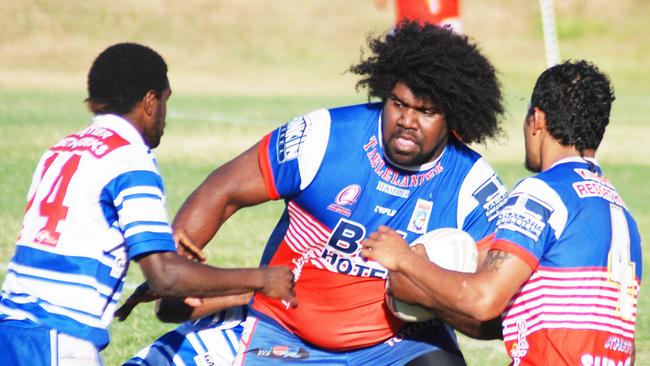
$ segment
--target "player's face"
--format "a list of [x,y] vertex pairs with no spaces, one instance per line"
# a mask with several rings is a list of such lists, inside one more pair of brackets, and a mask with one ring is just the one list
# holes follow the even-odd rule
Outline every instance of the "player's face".
[[163,135],[166,122],[166,105],[171,93],[171,88],[166,88],[161,94],[161,96],[156,102],[150,122],[143,132],[144,138],[148,146],[152,149],[156,148],[159,144],[162,136]]
[[394,163],[405,166],[417,166],[435,160],[441,153],[447,141],[448,132],[445,117],[432,102],[416,97],[408,86],[402,82],[398,82],[393,89],[391,94],[384,104],[383,113],[383,144],[388,158]]
[[533,133],[533,125],[534,127],[533,118],[534,118],[532,114],[528,113],[525,119],[523,128],[524,132],[525,152],[526,152],[525,159],[525,165],[526,169],[532,172],[537,173],[541,171],[541,156],[539,146],[539,140]]

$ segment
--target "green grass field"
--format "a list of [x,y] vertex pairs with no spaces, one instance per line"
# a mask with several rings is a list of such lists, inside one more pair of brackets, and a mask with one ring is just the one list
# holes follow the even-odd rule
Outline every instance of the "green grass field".
[[[85,1],[19,0],[0,3],[0,218],[0,279],[12,254],[32,171],[41,153],[62,136],[87,124],[90,116],[83,103],[85,74],[94,56],[112,42],[127,40],[142,42],[160,51],[169,63],[174,94],[170,100],[165,135],[157,151],[167,189],[169,214],[173,215],[183,201],[211,170],[233,157],[283,121],[317,108],[364,102],[365,94],[354,94],[354,77],[343,73],[358,57],[368,32],[381,33],[392,21],[392,12],[374,9],[370,0],[355,2],[336,0],[326,2],[206,0],[128,2],[120,0],[96,7]],[[650,111],[650,48],[645,41],[650,4],[640,0],[615,3],[602,0],[568,0],[556,5],[562,58],[589,58],[611,75],[617,94],[611,121],[598,157],[609,177],[617,187],[639,223],[647,254],[650,232],[650,164],[646,158],[650,153],[650,128],[646,121]],[[544,53],[536,3],[507,0],[466,0],[462,3],[467,33],[476,40],[501,73],[508,112],[504,119],[505,137],[484,146],[476,146],[493,165],[510,188],[527,174],[522,166],[523,150],[521,123],[532,83],[544,66]],[[207,250],[210,263],[228,267],[257,265],[263,245],[282,208],[277,202],[241,211],[225,224]],[[157,322],[149,304],[137,308],[127,322],[112,324],[112,343],[103,353],[107,365],[116,365],[173,326]],[[484,342],[460,338],[469,365],[507,364],[508,360],[500,341]],[[650,364],[650,292],[641,288],[637,324],[637,365]],[[131,267],[127,286],[135,286],[143,278],[136,264]]]

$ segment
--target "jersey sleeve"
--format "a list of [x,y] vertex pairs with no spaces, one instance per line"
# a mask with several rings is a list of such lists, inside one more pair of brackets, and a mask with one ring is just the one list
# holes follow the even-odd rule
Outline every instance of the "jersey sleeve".
[[460,228],[467,232],[478,242],[485,237],[494,233],[496,226],[496,219],[501,208],[505,204],[507,197],[507,189],[495,172],[484,159],[480,158],[473,166],[463,181],[459,193],[457,217],[457,221]]
[[288,198],[295,197],[311,183],[317,174],[324,157],[329,139],[331,120],[329,110],[319,110],[294,119],[265,136],[260,143],[258,159],[268,195],[272,199]]
[[[118,175],[106,184],[102,191],[100,200],[105,216],[111,225],[121,232],[124,238],[129,259],[133,259],[144,254],[155,252],[176,250],[171,228],[166,212],[163,182],[153,162],[149,165],[155,169],[128,170]],[[146,164],[134,168],[145,168]]]
[[568,213],[565,205],[556,191],[543,181],[537,178],[527,178],[516,186],[499,215],[494,243],[490,248],[501,250],[515,255],[524,261],[534,270],[537,266],[545,252],[549,250],[561,235],[566,224]]

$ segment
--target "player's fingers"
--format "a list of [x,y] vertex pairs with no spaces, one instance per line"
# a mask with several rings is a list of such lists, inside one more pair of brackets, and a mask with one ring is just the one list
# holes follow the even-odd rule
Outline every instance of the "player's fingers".
[[197,247],[192,241],[183,229],[179,229],[175,234],[177,241],[178,246],[186,253],[186,257],[191,260],[196,260],[202,263],[206,262],[206,258],[202,250]]
[[377,240],[380,236],[381,234],[378,232],[373,232],[363,241],[365,242],[367,240]]
[[289,303],[292,308],[296,308],[298,307],[298,303],[296,298],[295,296],[295,292],[292,290],[288,298],[282,299],[287,303]]
[[389,233],[393,230],[388,227],[384,225],[380,225],[378,228],[377,232],[381,234],[385,234]]
[[372,234],[361,242],[363,247],[370,247],[368,248],[374,247],[377,243],[379,239],[379,235],[378,233],[374,233]]
[[419,243],[417,243],[417,244],[411,247],[411,250],[418,255],[426,257],[427,255],[426,250],[423,244]]
[[192,307],[197,307],[202,305],[203,304],[203,300],[201,298],[193,297],[188,297],[184,299],[184,303],[189,306]]
[[114,313],[114,315],[119,321],[123,321],[127,319],[131,312],[134,306],[133,306],[129,304],[124,304],[124,305],[117,309]]
[[373,259],[373,253],[371,249],[371,247],[368,247],[364,246],[363,248],[362,246],[361,253],[362,257],[363,257],[367,259]]

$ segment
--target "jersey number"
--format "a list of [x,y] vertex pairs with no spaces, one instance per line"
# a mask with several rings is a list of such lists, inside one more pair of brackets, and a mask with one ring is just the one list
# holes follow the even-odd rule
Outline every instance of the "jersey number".
[[609,262],[608,266],[610,281],[614,282],[619,286],[618,299],[618,309],[623,319],[632,319],[634,315],[634,301],[636,294],[635,269],[635,263],[631,261],[630,248],[630,234],[626,218],[623,209],[610,203],[611,223],[612,227],[611,244],[609,255]]
[[[81,156],[74,154],[61,166],[59,174],[51,183],[48,194],[41,200],[39,207],[40,216],[46,219],[45,225],[38,231],[35,241],[39,243],[51,246],[56,246],[61,233],[57,229],[58,224],[66,219],[68,212],[68,206],[64,206],[64,199],[67,193],[68,186],[79,165]],[[43,179],[54,161],[60,154],[55,154],[45,162],[44,170],[42,175]],[[31,207],[37,192],[41,189],[40,184],[44,181],[42,179],[34,195],[28,204],[27,210]]]

